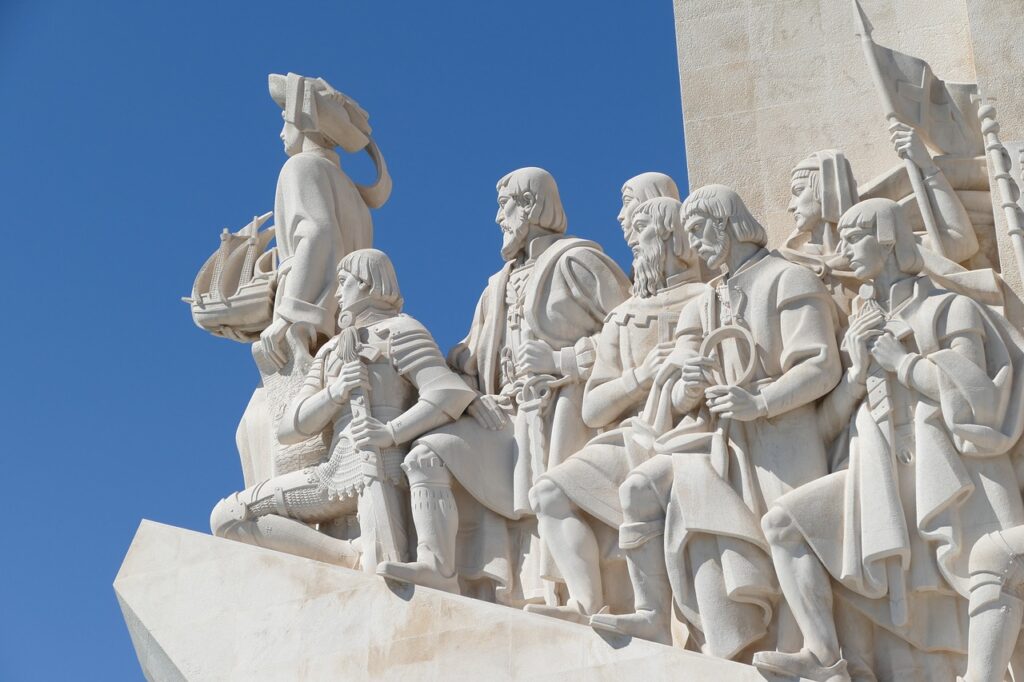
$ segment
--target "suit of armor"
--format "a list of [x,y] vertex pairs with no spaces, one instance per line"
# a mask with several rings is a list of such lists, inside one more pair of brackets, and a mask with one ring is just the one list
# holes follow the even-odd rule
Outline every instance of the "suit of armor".
[[[342,334],[325,344],[316,355],[302,387],[281,418],[278,436],[283,442],[303,440],[325,429],[333,429],[329,459],[321,464],[270,479],[220,501],[210,517],[213,534],[354,568],[359,556],[350,543],[316,531],[306,524],[323,523],[353,514],[364,483],[360,451],[349,434],[354,416],[348,396],[339,395],[333,382],[344,368]],[[428,403],[440,423],[457,418],[476,394],[449,368],[430,334],[420,323],[407,315],[372,311],[356,322],[360,361],[365,365],[368,379],[368,410],[376,420],[387,423],[395,444],[381,449],[379,465],[385,482],[404,487],[401,463],[408,450],[407,442],[422,432],[416,420],[402,421],[417,404]]]

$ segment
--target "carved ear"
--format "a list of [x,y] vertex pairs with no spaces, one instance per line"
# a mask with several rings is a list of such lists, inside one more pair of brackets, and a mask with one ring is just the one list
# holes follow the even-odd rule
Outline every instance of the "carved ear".
[[528,210],[533,208],[536,204],[536,199],[532,192],[526,191],[522,193],[520,199],[520,203],[524,208]]

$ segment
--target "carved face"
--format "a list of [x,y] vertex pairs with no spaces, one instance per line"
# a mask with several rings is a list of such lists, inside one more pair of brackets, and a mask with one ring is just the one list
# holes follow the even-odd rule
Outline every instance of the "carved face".
[[788,209],[793,215],[796,229],[800,232],[810,231],[822,220],[822,205],[815,189],[806,173],[798,173],[793,176],[791,183],[791,199],[788,205]]
[[689,237],[690,244],[711,271],[717,271],[724,265],[731,249],[731,242],[732,236],[726,226],[726,221],[704,216],[698,214],[690,217],[686,222],[685,229]]
[[513,260],[525,248],[530,226],[528,217],[535,201],[529,191],[520,196],[515,196],[510,193],[507,188],[501,188],[498,195],[498,211],[496,217],[496,221],[503,233],[503,242],[501,252],[503,259],[507,261]]
[[637,236],[635,228],[631,226],[629,217],[630,211],[639,203],[631,187],[625,186],[622,192],[622,206],[618,214],[617,219],[623,231],[627,244],[632,248],[636,242]]
[[350,316],[361,312],[366,306],[369,300],[368,292],[370,287],[362,282],[358,278],[344,270],[339,270],[336,296],[339,312],[339,324],[344,325],[341,318],[346,315]]
[[288,156],[292,156],[300,152],[302,148],[302,134],[295,125],[285,120],[280,135],[280,137],[283,143],[285,152]]
[[872,281],[884,268],[886,260],[892,249],[892,245],[880,243],[871,228],[855,225],[843,229],[840,233],[839,251],[846,259],[855,276],[862,281]]
[[665,270],[667,255],[667,244],[659,237],[657,228],[650,215],[636,215],[632,222],[635,238],[632,245],[634,278],[633,293],[638,296],[646,298],[654,295],[665,286]]

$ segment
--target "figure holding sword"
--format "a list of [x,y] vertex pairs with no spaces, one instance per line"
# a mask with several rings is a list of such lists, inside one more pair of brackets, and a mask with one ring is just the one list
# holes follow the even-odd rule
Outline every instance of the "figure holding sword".
[[[475,395],[447,366],[431,335],[419,322],[401,312],[403,302],[393,266],[384,252],[365,248],[347,255],[338,266],[337,300],[342,331],[325,344],[317,354],[301,388],[286,410],[277,434],[282,442],[296,442],[328,428],[333,434],[329,459],[324,463],[270,479],[222,500],[211,513],[211,528],[216,535],[332,563],[376,572],[379,561],[402,561],[408,553],[404,523],[407,485],[401,466],[410,441],[425,432],[458,418]],[[313,526],[358,513],[361,533],[358,543],[331,537]]]

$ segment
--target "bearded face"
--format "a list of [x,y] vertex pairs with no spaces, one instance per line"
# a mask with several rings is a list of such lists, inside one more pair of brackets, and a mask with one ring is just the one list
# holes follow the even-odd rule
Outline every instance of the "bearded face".
[[688,220],[685,228],[689,236],[690,244],[711,271],[718,271],[725,265],[731,246],[731,236],[724,222],[712,218],[699,215],[694,215]]
[[496,221],[503,233],[503,240],[501,252],[502,258],[506,261],[510,261],[516,258],[525,248],[530,226],[527,219],[528,213],[528,197],[515,197],[504,188],[499,191],[498,200],[499,207],[496,217]]
[[634,283],[632,287],[632,294],[643,298],[651,297],[664,288],[666,283],[665,272],[667,260],[667,248],[665,242],[659,238],[656,226],[652,224],[650,216],[640,215],[634,217],[633,226],[638,238],[632,246],[633,256]]

